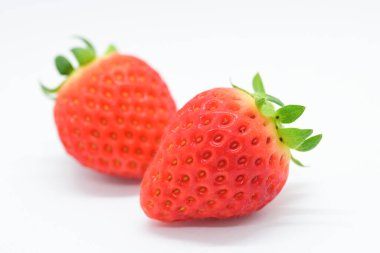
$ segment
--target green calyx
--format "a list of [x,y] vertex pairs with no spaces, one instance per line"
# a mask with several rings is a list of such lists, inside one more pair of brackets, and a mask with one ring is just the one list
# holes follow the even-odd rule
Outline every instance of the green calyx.
[[[322,138],[322,134],[312,136],[313,130],[309,129],[287,128],[282,125],[292,123],[298,119],[303,113],[306,107],[299,105],[286,105],[279,99],[266,93],[262,80],[258,72],[253,79],[252,84],[254,92],[253,94],[233,84],[232,85],[233,87],[242,91],[254,98],[257,107],[264,117],[270,118],[275,122],[278,135],[281,142],[282,142],[290,148],[302,152],[310,151],[318,145]],[[291,160],[296,164],[303,167],[304,165],[292,155]],[[277,110],[275,106],[278,106]]]
[[[66,81],[71,76],[77,71],[81,68],[84,67],[93,62],[97,59],[96,51],[93,45],[86,39],[82,37],[77,36],[75,37],[84,43],[84,47],[77,47],[70,49],[73,55],[77,62],[77,68],[75,68],[67,58],[59,54],[55,59],[55,64],[56,68],[60,75],[64,76],[66,78],[61,84],[54,88],[49,88],[44,85],[40,82],[40,86],[44,94],[50,98],[54,99],[59,91],[64,85]],[[104,55],[108,55],[118,51],[114,45],[110,45],[107,49]]]

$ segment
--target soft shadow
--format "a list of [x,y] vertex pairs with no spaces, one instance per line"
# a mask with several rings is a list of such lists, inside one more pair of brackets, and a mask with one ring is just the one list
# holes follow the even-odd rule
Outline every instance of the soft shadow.
[[84,167],[74,161],[70,162],[70,168],[67,169],[70,174],[71,180],[69,187],[78,192],[85,194],[103,197],[118,197],[135,196],[139,194],[139,187],[141,180],[139,179],[133,179],[121,178],[104,174],[99,173],[90,169]]
[[15,173],[21,174],[36,182],[40,181],[41,187],[47,187],[51,190],[69,192],[76,195],[78,194],[82,194],[99,197],[120,197],[137,196],[139,193],[140,180],[127,179],[110,176],[93,171],[81,165],[69,156],[61,155],[63,156],[37,157],[24,157],[18,160],[15,160],[13,164]]
[[264,232],[270,230],[270,227],[275,225],[277,217],[271,211],[263,210],[248,216],[232,218],[225,220],[206,220],[190,221],[171,223],[162,223],[154,221],[149,221],[146,228],[148,232],[152,233],[161,237],[165,237],[169,239],[184,241],[192,241],[212,245],[228,245],[250,239],[250,240],[257,239]]
[[[206,244],[215,245],[228,245],[247,241],[251,242],[270,235],[276,231],[284,233],[291,227],[318,226],[322,224],[315,220],[316,215],[321,220],[325,220],[324,225],[335,217],[343,214],[342,211],[337,210],[314,208],[298,208],[296,205],[301,199],[309,197],[307,189],[312,190],[313,187],[310,188],[310,184],[298,183],[292,183],[291,185],[287,185],[282,193],[271,203],[262,210],[247,216],[228,219],[226,220],[200,220],[169,223],[164,223],[150,220],[146,224],[146,232],[170,239],[184,241],[193,241]],[[329,219],[324,219],[327,217],[332,217]]]

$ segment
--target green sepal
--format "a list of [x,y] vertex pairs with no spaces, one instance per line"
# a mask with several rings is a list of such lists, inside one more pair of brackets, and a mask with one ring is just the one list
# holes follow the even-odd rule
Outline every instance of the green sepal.
[[258,109],[260,110],[262,106],[265,102],[265,98],[261,97],[255,97],[255,102]]
[[253,88],[256,93],[261,93],[265,94],[265,91],[263,83],[261,77],[259,73],[257,73],[254,77],[252,83]]
[[71,49],[71,51],[74,55],[80,66],[83,66],[93,61],[96,57],[95,51],[90,48],[75,48]]
[[291,155],[291,160],[297,165],[301,167],[305,167],[299,160],[292,156]]
[[268,117],[273,117],[275,114],[275,110],[273,105],[264,100],[264,102],[260,108],[260,112],[264,115]]
[[74,70],[74,69],[71,63],[63,56],[60,55],[55,58],[55,64],[58,71],[61,75],[65,75],[67,76],[71,74]]
[[105,53],[105,55],[109,55],[110,54],[118,51],[115,45],[111,44],[112,45],[109,45]]
[[[84,66],[96,59],[96,51],[93,45],[86,39],[80,36],[73,36],[80,40],[85,44],[85,48],[74,48],[70,50],[74,55],[80,66]],[[75,71],[75,69],[68,59],[61,55],[60,55],[55,58],[55,64],[57,69],[60,74],[66,76],[67,80],[71,74]],[[44,85],[40,82],[40,87],[43,93],[49,97],[54,99],[56,95],[64,85],[65,81],[63,81],[60,85],[55,88],[49,88]],[[111,45],[107,48],[107,53],[111,53],[117,50],[115,46]]]
[[280,136],[280,137],[285,144],[290,148],[295,149],[303,143],[307,137],[308,137],[312,134],[313,130],[309,129],[286,128],[281,128],[277,130]]
[[232,83],[231,84],[232,87],[241,91],[245,93],[250,95],[250,93],[242,88]]
[[[284,128],[282,124],[291,123],[295,121],[303,114],[305,107],[300,105],[285,105],[280,99],[265,93],[265,89],[260,75],[258,73],[253,77],[252,85],[255,92],[253,94],[239,87],[231,82],[231,85],[235,88],[251,96],[254,100],[257,108],[264,117],[271,118],[275,124],[275,125],[280,141],[284,143],[288,148],[297,150],[302,152],[311,150],[318,145],[322,138],[321,134],[309,138],[314,131],[310,129]],[[305,167],[301,162],[292,156],[291,157],[292,161],[299,166]],[[279,108],[276,112],[274,105],[278,105]]]
[[280,106],[284,106],[284,103],[279,99],[275,97],[268,94],[266,94],[266,96],[267,100],[276,104]]
[[300,145],[295,149],[302,152],[310,151],[318,145],[322,138],[322,134],[318,134],[320,135],[316,135],[307,139]]
[[287,105],[282,107],[276,111],[276,119],[277,119],[282,123],[291,123],[298,119],[303,113],[305,109],[305,107],[300,105]]
[[83,37],[79,36],[74,36],[74,37],[79,39],[80,40],[85,44],[87,48],[93,50],[96,55],[96,51],[95,48],[88,40]]
[[45,86],[45,85],[40,82],[40,84],[39,82],[42,91],[46,96],[54,100],[55,98],[55,96],[62,87],[63,87],[64,83],[62,83],[58,86],[55,88],[49,88]]

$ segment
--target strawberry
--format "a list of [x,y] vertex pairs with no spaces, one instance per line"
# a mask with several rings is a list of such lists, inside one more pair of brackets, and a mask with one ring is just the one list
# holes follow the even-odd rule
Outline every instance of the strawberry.
[[164,130],[170,119],[174,116],[176,109],[175,104],[166,85],[157,72],[142,60],[133,56],[118,53],[114,46],[110,46],[105,56],[97,57],[93,46],[86,40],[81,38],[85,44],[86,48],[75,48],[71,50],[79,64],[77,69],[63,56],[56,57],[55,62],[59,73],[66,77],[65,81],[55,89],[49,89],[42,85],[42,89],[47,95],[56,97],[54,112],[55,121],[59,136],[67,152],[85,166],[100,172],[122,177],[141,178],[156,152]]
[[[315,147],[321,139],[322,135],[318,135],[308,138],[313,132],[308,129],[286,128],[282,125],[295,121],[304,112],[304,107],[297,105],[284,105],[279,99],[266,94],[260,77],[257,73],[253,82],[255,93],[251,94],[235,86],[231,88],[215,88],[199,94],[189,101],[177,114],[166,130],[156,156],[145,174],[141,185],[140,202],[145,213],[151,218],[163,221],[172,221],[208,218],[226,218],[245,215],[261,209],[277,196],[283,187],[287,179],[290,159],[299,165],[303,165],[297,160],[292,157],[290,150],[307,151]],[[280,108],[275,111],[273,103],[278,104]]]

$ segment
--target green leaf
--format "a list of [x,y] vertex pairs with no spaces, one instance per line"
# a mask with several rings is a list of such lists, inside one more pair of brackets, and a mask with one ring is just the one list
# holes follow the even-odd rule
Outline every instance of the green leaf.
[[265,102],[265,98],[259,97],[255,97],[255,102],[258,109],[260,110],[262,106]]
[[316,135],[305,140],[296,150],[304,152],[308,151],[314,148],[318,145],[322,138],[322,134],[318,134],[320,135]]
[[70,74],[74,71],[74,69],[71,63],[64,57],[60,55],[55,58],[55,64],[58,71],[61,75],[66,75],[66,76]]
[[92,49],[88,48],[73,48],[71,50],[78,62],[80,66],[83,66],[91,62],[96,58],[96,54],[95,53]]
[[43,93],[48,97],[52,99],[55,99],[55,94],[61,89],[64,84],[65,83],[62,83],[58,86],[55,88],[48,88],[43,84],[40,81],[40,86]]
[[261,78],[258,72],[254,77],[252,82],[253,88],[256,93],[265,93],[265,91],[263,83]]
[[282,107],[276,111],[276,119],[277,119],[282,123],[291,123],[298,119],[303,113],[305,109],[305,107],[300,105],[289,105]]
[[305,139],[311,135],[313,131],[310,129],[306,129],[288,128],[281,128],[277,130],[283,142],[290,148],[296,149],[294,148],[296,148],[303,143]]
[[94,46],[88,41],[88,40],[83,37],[79,36],[74,36],[74,37],[79,39],[80,40],[85,44],[88,49],[92,49],[96,55],[96,53]]
[[267,100],[276,104],[280,106],[284,106],[284,103],[279,99],[275,97],[268,94],[266,94],[266,96]]
[[291,155],[291,160],[297,165],[301,167],[305,167],[301,162],[292,156]]
[[111,44],[112,45],[109,45],[106,51],[105,55],[107,55],[118,51],[115,45]]
[[232,83],[231,84],[232,87],[241,91],[249,95],[251,95],[249,92],[238,86]]
[[275,111],[274,106],[270,103],[266,101],[265,101],[260,108],[261,113],[264,115],[268,117],[273,117],[275,115]]

